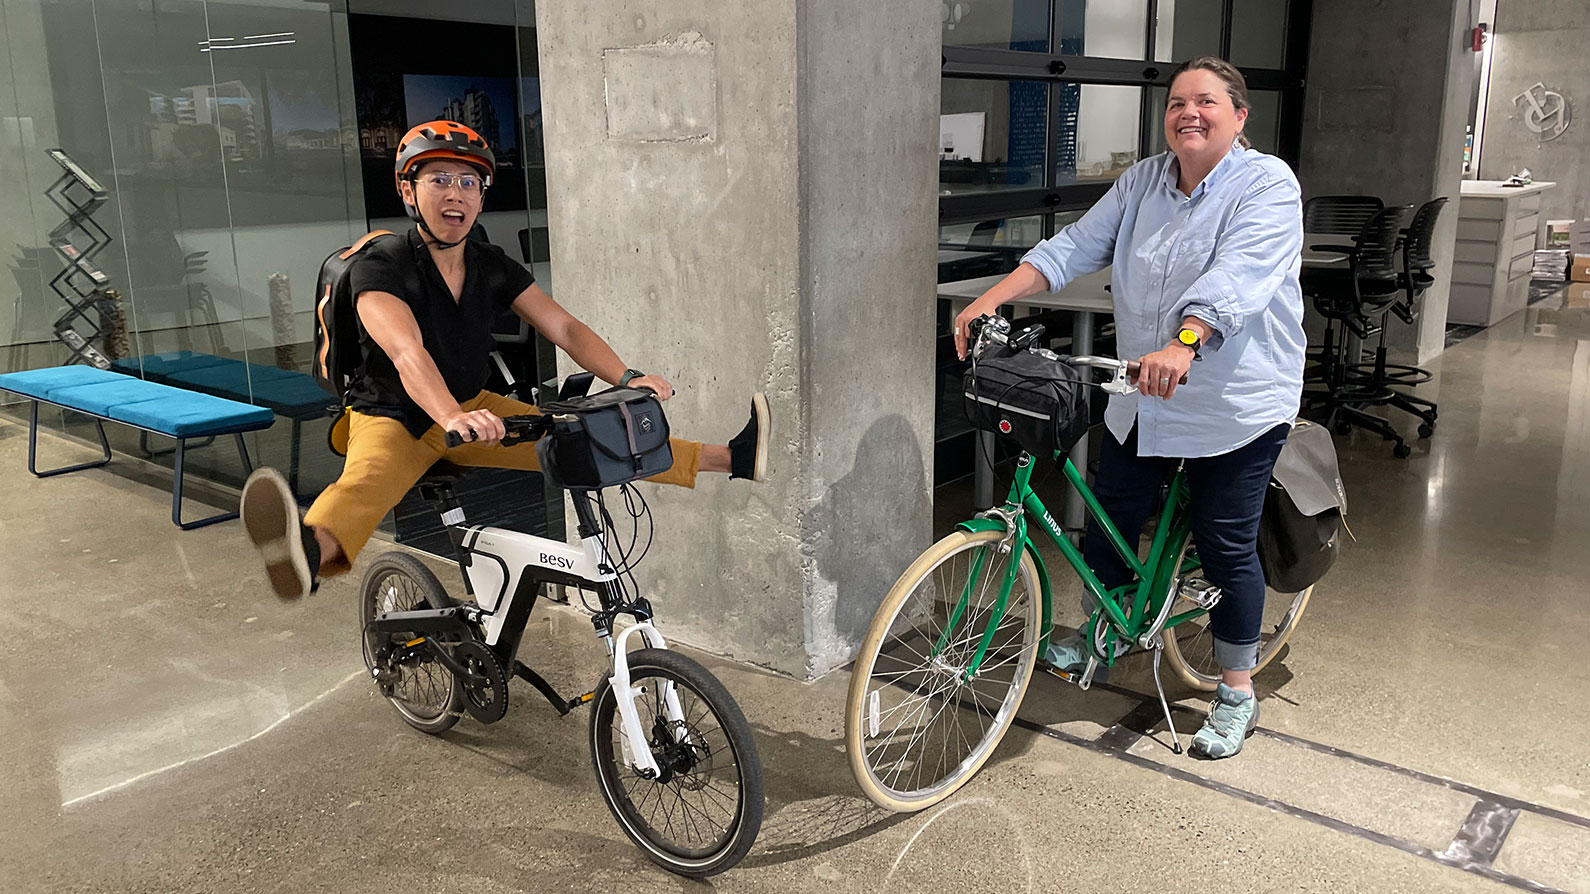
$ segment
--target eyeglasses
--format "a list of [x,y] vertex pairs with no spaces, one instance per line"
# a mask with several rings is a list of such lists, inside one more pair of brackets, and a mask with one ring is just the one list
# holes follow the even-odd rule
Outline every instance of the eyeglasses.
[[465,195],[471,197],[478,196],[484,191],[484,182],[480,177],[469,174],[458,174],[446,172],[438,172],[417,178],[435,192],[444,193],[456,187]]

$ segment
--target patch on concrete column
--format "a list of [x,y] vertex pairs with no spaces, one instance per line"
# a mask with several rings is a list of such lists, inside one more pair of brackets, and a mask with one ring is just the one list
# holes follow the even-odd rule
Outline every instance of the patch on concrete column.
[[717,99],[715,47],[698,33],[688,32],[647,45],[604,49],[603,58],[607,136],[609,140],[640,142],[703,142],[715,139]]

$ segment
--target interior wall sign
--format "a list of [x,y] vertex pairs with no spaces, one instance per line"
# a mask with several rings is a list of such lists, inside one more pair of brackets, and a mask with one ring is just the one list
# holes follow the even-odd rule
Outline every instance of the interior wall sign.
[[1572,116],[1572,105],[1561,92],[1546,88],[1543,82],[1538,82],[1513,98],[1514,104],[1521,110],[1525,126],[1542,141],[1552,140],[1562,135],[1570,125]]

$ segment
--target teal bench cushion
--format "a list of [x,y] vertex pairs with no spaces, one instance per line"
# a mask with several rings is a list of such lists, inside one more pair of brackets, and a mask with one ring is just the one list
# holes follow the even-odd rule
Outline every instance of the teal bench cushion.
[[53,390],[95,383],[127,381],[126,376],[88,366],[64,366],[0,374],[0,388],[30,397],[47,400]]
[[176,388],[156,385],[171,392],[170,396],[113,407],[109,417],[182,438],[196,437],[269,427],[276,418],[271,410],[208,395],[186,392]]
[[181,373],[238,362],[215,356],[185,350],[118,359],[112,362],[112,369],[143,378],[157,379]]
[[48,400],[98,415],[112,416],[114,408],[169,396],[171,388],[154,383],[119,376],[120,381],[106,381],[51,389]]
[[0,389],[137,426],[174,437],[188,438],[268,428],[275,419],[270,409],[141,380],[122,374],[81,365],[0,374]]
[[304,373],[187,351],[181,351],[117,360],[112,368],[159,382],[174,384],[187,389],[269,408],[280,415],[297,420],[309,420],[328,416],[328,406],[334,400],[312,377]]

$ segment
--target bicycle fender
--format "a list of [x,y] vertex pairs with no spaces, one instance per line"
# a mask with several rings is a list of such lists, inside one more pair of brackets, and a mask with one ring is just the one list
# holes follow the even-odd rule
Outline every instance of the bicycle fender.
[[[1052,591],[1049,573],[1043,558],[1029,538],[1025,551],[1032,560],[1037,571],[1040,584],[1042,613],[1041,637],[1046,640],[1050,634],[1053,626],[1052,615]],[[1003,533],[1006,529],[1004,523],[995,519],[977,518],[963,521],[957,524],[958,529],[974,534],[991,531]]]

